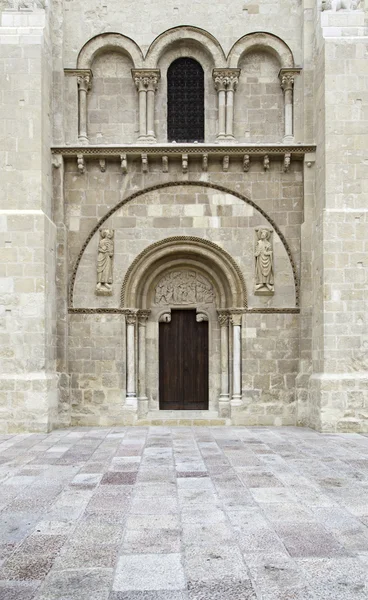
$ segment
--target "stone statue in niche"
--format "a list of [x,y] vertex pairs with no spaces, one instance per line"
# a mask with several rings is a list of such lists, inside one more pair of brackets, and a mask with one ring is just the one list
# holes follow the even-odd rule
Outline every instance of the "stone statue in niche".
[[154,305],[179,305],[202,304],[210,304],[214,302],[215,298],[215,292],[210,282],[204,277],[195,271],[185,270],[173,271],[164,276],[158,283],[155,288]]
[[255,294],[262,295],[270,295],[274,294],[274,274],[273,261],[272,238],[272,231],[264,227],[260,227],[256,229],[255,265]]
[[113,271],[113,266],[114,244],[113,239],[114,235],[114,231],[110,229],[100,229],[100,239],[98,247],[97,270],[97,276],[96,295],[112,295]]

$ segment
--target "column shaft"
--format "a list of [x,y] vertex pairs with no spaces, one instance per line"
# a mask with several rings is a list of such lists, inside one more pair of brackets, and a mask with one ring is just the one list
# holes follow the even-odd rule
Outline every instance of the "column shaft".
[[226,101],[226,136],[229,137],[233,137],[233,130],[234,108],[234,90],[232,89],[228,89],[226,93],[227,98]]
[[147,90],[143,88],[138,91],[139,99],[139,138],[145,138],[147,134],[147,121],[146,117],[147,111]]
[[231,320],[233,327],[233,374],[232,391],[231,406],[240,406],[242,403],[241,376],[241,322],[242,314],[231,314]]
[[154,126],[154,107],[155,93],[153,89],[148,89],[147,92],[147,136],[153,138],[155,138]]
[[225,127],[226,119],[226,93],[225,89],[220,89],[218,92],[218,124],[219,122],[218,129],[218,137],[223,137],[226,132],[226,125]]
[[228,341],[228,323],[222,325],[220,330],[221,332],[221,399],[225,400],[229,400],[229,364]]
[[285,129],[285,137],[293,137],[293,89],[285,89],[284,107]]
[[126,362],[127,378],[126,401],[126,406],[131,409],[136,410],[137,408],[136,379],[136,362],[135,339],[135,333],[137,316],[135,311],[127,314],[126,319]]
[[87,138],[87,90],[79,88],[79,138]]

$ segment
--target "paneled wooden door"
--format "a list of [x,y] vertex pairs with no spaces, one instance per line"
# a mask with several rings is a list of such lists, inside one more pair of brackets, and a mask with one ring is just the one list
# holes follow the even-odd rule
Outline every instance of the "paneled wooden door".
[[209,376],[208,361],[208,321],[196,322],[196,310],[171,310],[171,323],[159,323],[159,405],[162,410],[208,410],[208,380]]

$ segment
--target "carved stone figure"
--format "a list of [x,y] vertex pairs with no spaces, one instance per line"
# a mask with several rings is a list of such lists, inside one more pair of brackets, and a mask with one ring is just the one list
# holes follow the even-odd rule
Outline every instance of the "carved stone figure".
[[274,280],[273,257],[273,253],[271,241],[272,232],[269,229],[260,227],[256,229],[257,240],[255,250],[255,294],[274,294]]
[[172,271],[163,277],[156,286],[154,300],[155,305],[177,305],[200,304],[209,304],[214,302],[215,294],[212,285],[205,277],[194,271],[184,270],[180,271]]
[[113,273],[113,266],[114,244],[113,239],[114,235],[114,231],[110,229],[100,229],[100,240],[98,248],[97,271],[97,278],[96,293],[99,295],[109,295],[112,293]]

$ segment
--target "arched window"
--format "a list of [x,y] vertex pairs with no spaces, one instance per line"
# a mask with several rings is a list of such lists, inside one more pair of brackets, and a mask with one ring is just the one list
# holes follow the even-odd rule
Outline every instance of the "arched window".
[[200,64],[195,60],[191,58],[179,58],[172,63],[168,69],[167,78],[168,89],[167,93],[168,115],[168,141],[185,142],[204,142],[204,73]]

